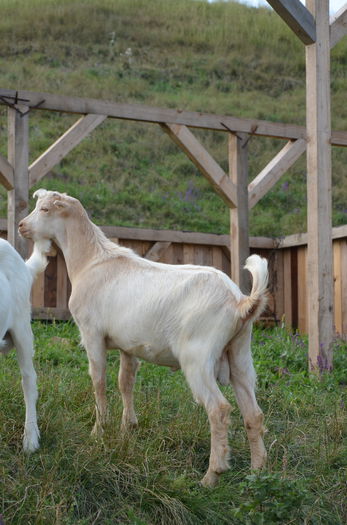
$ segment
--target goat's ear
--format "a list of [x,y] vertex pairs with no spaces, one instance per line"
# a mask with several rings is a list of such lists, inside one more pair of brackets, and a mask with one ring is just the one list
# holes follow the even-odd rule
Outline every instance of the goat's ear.
[[42,188],[34,192],[33,196],[34,198],[38,198],[38,199],[42,198],[47,194],[47,190]]

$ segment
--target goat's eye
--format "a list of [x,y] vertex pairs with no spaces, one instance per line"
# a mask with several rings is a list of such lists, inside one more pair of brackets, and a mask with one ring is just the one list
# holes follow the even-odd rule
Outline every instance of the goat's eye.
[[48,208],[44,207],[42,207],[41,206],[40,211],[47,212],[48,212]]

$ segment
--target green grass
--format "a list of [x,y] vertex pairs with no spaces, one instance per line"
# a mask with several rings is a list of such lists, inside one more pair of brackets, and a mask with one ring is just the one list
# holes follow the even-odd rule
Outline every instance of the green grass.
[[[231,469],[221,477],[220,485],[211,491],[200,487],[199,482],[207,467],[209,452],[209,428],[204,410],[195,404],[181,373],[143,363],[138,374],[135,397],[139,428],[122,439],[119,433],[121,403],[117,388],[118,352],[110,352],[108,359],[108,390],[111,420],[102,438],[96,441],[90,437],[94,419],[94,402],[86,355],[80,346],[77,328],[71,323],[47,323],[33,322],[36,344],[36,364],[40,395],[38,405],[41,447],[36,453],[26,457],[21,450],[24,409],[18,369],[14,352],[3,358],[0,369],[1,425],[0,472],[0,511],[6,524],[62,524],[66,525],[113,524],[151,525],[158,524],[307,524],[342,525],[346,519],[346,498],[345,397],[347,369],[346,344],[336,341],[334,371],[318,379],[307,374],[307,341],[280,328],[269,330],[256,329],[253,338],[253,353],[258,375],[258,400],[266,415],[267,432],[265,439],[269,455],[267,469],[259,475],[249,471],[249,449],[239,411],[235,408],[230,429]],[[231,390],[224,387],[225,394],[235,405]]]
[[[304,47],[278,16],[267,8],[255,9],[233,2],[208,2],[204,0],[111,0],[0,0],[0,64],[3,87],[111,100],[277,121],[305,125],[305,64]],[[229,211],[195,167],[156,125],[106,121],[64,159],[39,185],[51,189],[65,190],[82,200],[97,223],[129,226],[225,233],[229,232]],[[304,158],[298,161],[273,189],[251,212],[250,229],[252,235],[280,236],[306,230],[306,168]],[[34,160],[78,118],[38,111],[30,114],[30,160]],[[332,52],[332,117],[334,129],[344,129],[347,116],[345,99],[347,42],[344,38]],[[347,191],[346,174],[347,148],[333,148],[333,225],[345,224]],[[253,137],[249,143],[249,179],[254,178],[283,145],[283,141]],[[226,171],[228,171],[227,142],[225,133],[193,131]],[[6,154],[6,108],[0,107],[0,153]],[[6,216],[5,190],[0,189],[0,216]],[[129,47],[132,53],[130,61],[125,52]]]

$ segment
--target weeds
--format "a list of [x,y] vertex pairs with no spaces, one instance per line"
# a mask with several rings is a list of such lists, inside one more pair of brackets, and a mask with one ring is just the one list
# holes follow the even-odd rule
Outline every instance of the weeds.
[[[1,504],[0,511],[6,524],[115,524],[246,524],[343,524],[346,516],[344,475],[346,467],[345,432],[345,385],[341,379],[346,371],[346,344],[337,340],[333,371],[320,380],[307,374],[307,346],[305,340],[282,329],[254,330],[253,353],[258,375],[258,400],[266,415],[266,445],[269,453],[267,469],[259,474],[249,472],[249,449],[241,417],[237,408],[233,411],[230,431],[231,469],[222,476],[219,486],[213,490],[202,489],[198,483],[207,467],[209,452],[209,429],[205,411],[193,402],[191,394],[181,374],[145,363],[140,368],[135,390],[135,402],[140,428],[122,438],[119,433],[121,403],[116,386],[118,369],[118,351],[110,352],[108,358],[108,389],[110,421],[101,440],[95,441],[90,436],[94,418],[94,402],[85,351],[80,347],[78,331],[73,323],[35,323],[36,363],[40,395],[38,405],[41,447],[37,453],[26,457],[20,448],[24,410],[19,373],[14,352],[2,359],[0,375],[1,414],[0,482]],[[224,393],[234,403],[231,388],[223,387]]]

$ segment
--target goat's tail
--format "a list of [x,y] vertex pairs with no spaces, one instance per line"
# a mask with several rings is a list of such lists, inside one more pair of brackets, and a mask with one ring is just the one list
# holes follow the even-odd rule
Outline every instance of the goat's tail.
[[31,273],[33,281],[38,274],[44,271],[48,263],[47,254],[50,250],[51,242],[50,240],[41,240],[43,241],[38,241],[34,243],[33,251],[31,257],[26,261],[26,265]]
[[247,258],[246,263],[244,268],[248,270],[251,274],[253,279],[252,289],[250,295],[242,299],[238,306],[241,319],[245,321],[250,320],[254,320],[258,318],[264,310],[267,303],[268,297],[267,287],[268,283],[268,264],[266,259],[259,256],[259,255],[254,254]]

